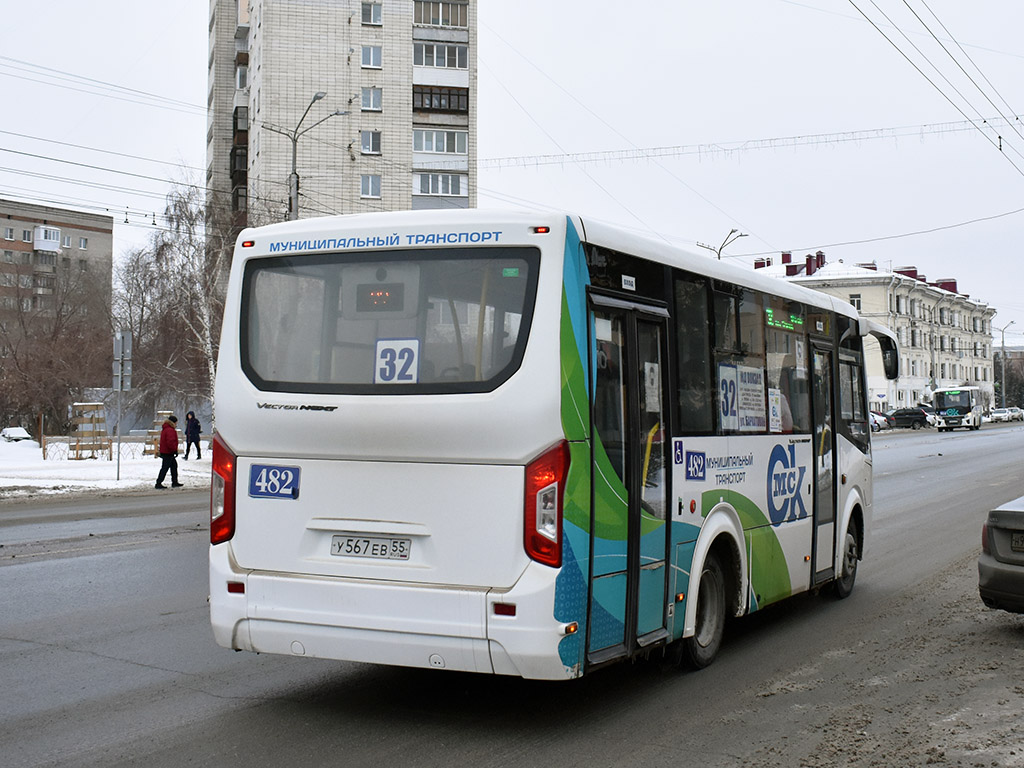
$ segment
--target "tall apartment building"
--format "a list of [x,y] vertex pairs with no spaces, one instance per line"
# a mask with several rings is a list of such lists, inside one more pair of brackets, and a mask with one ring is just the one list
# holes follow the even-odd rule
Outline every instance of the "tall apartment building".
[[829,263],[821,251],[794,262],[791,253],[783,253],[780,260],[773,264],[771,259],[758,259],[753,266],[765,272],[835,296],[854,305],[863,316],[884,325],[895,332],[900,344],[900,377],[894,381],[885,380],[878,354],[868,354],[866,364],[870,402],[874,411],[931,401],[931,392],[940,387],[976,385],[983,390],[986,406],[994,402],[992,319],[997,310],[958,291],[957,281],[951,277],[931,282],[913,266],[898,267],[890,271],[880,270],[875,262],[857,264]]
[[[44,318],[55,314],[58,302],[67,302],[61,291],[79,292],[88,291],[88,296],[73,296],[74,302],[83,307],[96,307],[96,322],[107,328],[108,320],[104,310],[110,306],[113,244],[113,219],[109,216],[92,214],[16,201],[0,199],[0,322],[5,335],[14,330],[9,318],[15,316]],[[6,351],[0,341],[0,357]]]
[[230,205],[236,226],[288,219],[297,175],[298,217],[384,210],[474,207],[476,200],[476,0],[381,0],[373,3],[344,0],[210,0],[207,185],[222,204]]

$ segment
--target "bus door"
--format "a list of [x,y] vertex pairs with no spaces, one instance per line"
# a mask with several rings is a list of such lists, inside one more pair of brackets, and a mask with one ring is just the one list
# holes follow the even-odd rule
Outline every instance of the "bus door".
[[592,474],[590,607],[587,639],[588,662],[597,663],[628,655],[668,637],[666,621],[667,590],[668,506],[666,366],[666,310],[592,295],[591,331],[592,377],[593,470]]
[[812,403],[814,426],[814,462],[815,466],[814,483],[814,584],[832,578],[834,573],[836,499],[835,468],[836,449],[835,451],[833,372],[833,350],[829,347],[815,343],[813,347],[812,374]]

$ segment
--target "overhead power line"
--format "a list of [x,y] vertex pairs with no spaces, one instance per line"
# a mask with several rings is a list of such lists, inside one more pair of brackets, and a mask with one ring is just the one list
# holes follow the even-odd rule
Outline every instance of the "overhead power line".
[[1001,118],[972,120],[898,127],[867,129],[853,131],[709,143],[575,153],[513,156],[480,159],[477,164],[481,168],[529,167],[548,165],[646,161],[658,158],[697,155],[702,159],[726,156],[742,152],[773,150],[820,145],[835,145],[847,143],[975,131],[984,126],[998,126],[1005,121]]
[[[814,245],[792,248],[791,251],[809,251],[822,249],[874,243],[924,235],[958,228],[970,225],[994,220],[1024,213],[1024,207],[988,216],[980,217],[957,223],[902,233],[848,241],[829,243],[819,243]],[[725,258],[745,258],[770,255],[776,252],[760,252],[756,253],[736,254]]]
[[[70,73],[4,56],[0,56],[0,74],[15,78],[69,90],[166,109],[197,114],[206,114],[207,110],[205,106],[170,98],[156,94]],[[3,69],[34,74],[36,78],[13,74]],[[74,83],[76,87],[62,83]],[[41,77],[49,79],[37,79]]]
[[[881,28],[877,23],[873,20],[856,4],[855,0],[848,0],[849,4],[862,15],[887,42],[951,105],[968,121],[973,123],[962,107],[959,105],[932,80]],[[986,133],[981,126],[975,126],[981,134],[1022,177],[1024,172],[1002,149],[1002,141],[1001,136],[999,143]],[[900,30],[885,13],[879,8],[875,0],[868,0],[896,30]],[[925,57],[928,64],[941,73],[935,65]],[[957,91],[958,95],[967,100]]]

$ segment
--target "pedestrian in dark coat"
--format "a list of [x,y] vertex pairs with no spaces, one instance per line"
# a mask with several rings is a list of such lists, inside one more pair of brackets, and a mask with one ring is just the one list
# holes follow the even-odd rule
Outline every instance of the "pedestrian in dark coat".
[[196,460],[201,459],[200,450],[199,438],[201,431],[201,426],[193,411],[189,411],[186,415],[186,420],[184,432],[186,440],[186,451],[182,460],[188,460],[191,447],[194,443],[196,451]]
[[164,489],[163,481],[168,471],[171,473],[172,487],[180,487],[184,484],[178,482],[178,470],[176,457],[178,452],[177,419],[173,414],[162,425],[159,443],[159,452],[162,462],[161,468],[154,488]]

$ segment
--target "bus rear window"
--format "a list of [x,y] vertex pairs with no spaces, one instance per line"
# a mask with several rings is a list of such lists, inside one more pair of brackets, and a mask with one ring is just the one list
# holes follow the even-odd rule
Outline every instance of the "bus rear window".
[[320,393],[423,393],[490,391],[512,375],[521,362],[535,300],[539,251],[534,248],[475,248],[277,257],[249,261],[244,275],[241,332],[242,365],[248,378],[262,390]]

